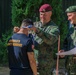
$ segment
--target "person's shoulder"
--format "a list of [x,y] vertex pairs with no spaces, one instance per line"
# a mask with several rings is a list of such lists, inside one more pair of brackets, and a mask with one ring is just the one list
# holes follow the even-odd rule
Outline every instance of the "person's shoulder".
[[55,24],[52,20],[51,22],[50,20],[49,25],[53,26],[57,26],[56,23]]
[[12,37],[13,36],[15,36],[19,34],[17,33],[13,33]]
[[54,28],[58,28],[59,29],[58,25],[57,25],[52,21],[50,21],[47,26],[48,27],[52,29]]
[[11,38],[13,37],[9,37],[7,42],[9,42],[9,40],[13,39]]

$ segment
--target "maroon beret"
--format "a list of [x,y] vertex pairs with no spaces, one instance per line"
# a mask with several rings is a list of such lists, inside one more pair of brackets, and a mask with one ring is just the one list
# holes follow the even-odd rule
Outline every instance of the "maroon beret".
[[39,12],[43,12],[52,11],[52,7],[48,4],[44,4],[40,7]]

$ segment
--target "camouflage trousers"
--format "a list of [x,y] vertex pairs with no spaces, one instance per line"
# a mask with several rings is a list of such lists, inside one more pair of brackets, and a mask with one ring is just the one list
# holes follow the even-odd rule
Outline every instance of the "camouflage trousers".
[[[48,62],[48,60],[43,61],[45,60],[41,61],[38,67],[40,67],[38,69],[39,75],[51,75],[51,70],[52,72],[53,67],[56,67],[54,66],[55,64],[54,60],[51,60],[51,62]],[[44,64],[41,64],[42,63]]]
[[[45,63],[45,61],[42,61],[40,62],[44,64],[42,65],[39,64],[39,71],[40,75],[56,75],[56,60],[52,60],[52,58],[50,63],[47,59]],[[68,75],[68,73],[65,67],[65,59],[60,59],[59,62],[58,71],[58,75]]]
[[67,65],[66,63],[69,75],[76,75],[76,57],[72,56],[70,56],[68,60],[68,61]]
[[51,54],[54,54],[50,51],[44,49],[40,51],[39,52],[38,60],[39,64],[38,65],[39,69],[38,67],[39,75],[51,75],[51,70],[55,65],[56,63],[54,59],[53,60],[53,55]]

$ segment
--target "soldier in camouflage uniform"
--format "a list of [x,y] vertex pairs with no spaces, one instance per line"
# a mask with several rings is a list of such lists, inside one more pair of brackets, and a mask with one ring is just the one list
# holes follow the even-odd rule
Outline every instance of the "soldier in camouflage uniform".
[[[73,26],[69,29],[69,33],[68,33],[66,38],[64,42],[64,49],[65,51],[73,49],[75,46],[76,48],[76,6],[69,6],[71,7],[67,8],[66,12],[68,17],[68,19],[72,25]],[[76,75],[76,55],[72,55],[74,56],[66,56],[66,62],[65,62],[67,67],[69,71],[69,75]]]
[[39,10],[40,14],[40,21],[39,22],[35,22],[34,25],[35,27],[33,29],[35,32],[36,33],[34,39],[38,44],[35,48],[35,49],[39,50],[38,53],[39,53],[38,58],[38,59],[39,65],[38,63],[39,71],[40,75],[51,75],[51,69],[56,63],[53,56],[53,53],[56,47],[56,51],[57,49],[57,44],[59,33],[59,29],[57,25],[51,20],[52,12],[52,8],[49,4],[45,4],[41,6]]
[[[56,59],[55,61],[53,56],[56,54],[53,52],[57,51],[57,45],[59,34],[59,29],[57,25],[51,20],[52,12],[52,8],[49,4],[45,4],[41,6],[39,10],[40,14],[40,21],[38,22],[34,22],[34,25],[31,29],[30,27],[30,31],[34,37],[34,41],[36,41],[38,45],[35,45],[35,50],[34,50],[36,57],[35,56],[39,69],[38,67],[39,71],[39,74],[42,75],[51,75],[51,71],[52,67],[57,67],[55,66],[56,62]],[[37,59],[38,57],[38,61]]]

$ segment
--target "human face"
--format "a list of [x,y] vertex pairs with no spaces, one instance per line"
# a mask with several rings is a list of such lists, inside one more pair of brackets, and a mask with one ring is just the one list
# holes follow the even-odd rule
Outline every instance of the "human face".
[[41,24],[45,24],[49,22],[51,18],[52,12],[53,11],[50,11],[46,12],[40,12],[40,21],[43,23]]
[[71,23],[72,24],[76,24],[76,12],[70,12],[72,13],[67,13],[68,19]]

